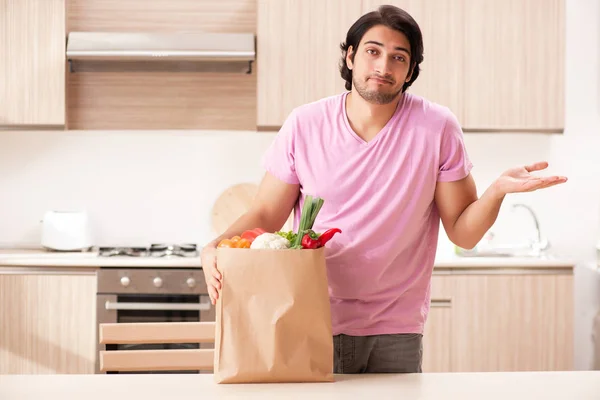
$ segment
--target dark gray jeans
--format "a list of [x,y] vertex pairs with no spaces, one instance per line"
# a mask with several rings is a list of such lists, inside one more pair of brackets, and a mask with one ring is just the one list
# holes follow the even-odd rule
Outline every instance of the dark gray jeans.
[[334,345],[334,373],[339,374],[372,373],[421,373],[423,351],[421,334],[396,334],[365,336],[352,336],[341,334],[333,337]]

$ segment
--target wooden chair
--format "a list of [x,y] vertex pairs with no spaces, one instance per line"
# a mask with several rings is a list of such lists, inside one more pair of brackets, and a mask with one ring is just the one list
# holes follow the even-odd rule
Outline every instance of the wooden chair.
[[[100,350],[99,355],[100,372],[139,371],[187,371],[192,370],[213,371],[214,349],[201,348],[199,349],[120,350]],[[119,323],[101,324],[99,328],[99,342],[104,345],[123,344],[194,343],[202,344],[209,343],[214,344],[215,336],[215,322],[171,322],[169,323]]]

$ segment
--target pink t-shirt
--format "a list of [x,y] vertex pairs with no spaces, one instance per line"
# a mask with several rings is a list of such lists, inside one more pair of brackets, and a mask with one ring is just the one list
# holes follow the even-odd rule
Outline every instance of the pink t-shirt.
[[352,130],[347,118],[344,93],[298,107],[291,112],[263,159],[264,168],[284,182],[300,184],[301,193],[300,202],[296,205],[294,229],[298,227],[301,209],[306,195],[320,196],[325,200],[313,228],[318,233],[334,227],[342,229],[326,246],[327,268],[332,317],[333,334],[364,335],[399,333],[422,333],[429,309],[430,297],[430,281],[436,252],[440,220],[434,201],[436,181],[456,181],[467,176],[472,167],[464,146],[462,130],[455,116],[446,108],[409,93],[403,95],[393,116],[375,138],[367,143]]

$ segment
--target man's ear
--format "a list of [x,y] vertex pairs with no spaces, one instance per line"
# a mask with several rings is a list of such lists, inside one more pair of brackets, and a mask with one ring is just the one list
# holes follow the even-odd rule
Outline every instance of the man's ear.
[[349,46],[347,51],[346,58],[346,64],[348,68],[348,69],[352,70],[353,67],[352,56],[354,50],[352,46]]

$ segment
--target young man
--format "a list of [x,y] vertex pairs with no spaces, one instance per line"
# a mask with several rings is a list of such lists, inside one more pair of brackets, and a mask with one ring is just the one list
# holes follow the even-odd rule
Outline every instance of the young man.
[[459,123],[449,109],[405,91],[417,79],[423,56],[421,32],[416,22],[403,10],[390,6],[384,6],[363,16],[349,30],[342,46],[341,75],[346,81],[347,92],[298,107],[290,114],[264,158],[265,173],[254,206],[221,236],[205,247],[202,254],[202,262],[213,305],[221,287],[220,276],[215,260],[215,245],[221,239],[257,227],[272,231],[280,229],[295,206],[297,225],[304,195],[317,195],[325,200],[314,227],[317,232],[335,227],[343,231],[327,244],[327,264],[333,329],[335,373],[386,372],[421,372],[423,328],[429,311],[430,287],[440,221],[452,242],[464,248],[473,248],[495,221],[505,194],[539,189],[565,182],[564,176],[538,177],[529,173],[546,168],[546,162],[513,168],[504,173],[478,198]]

